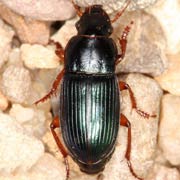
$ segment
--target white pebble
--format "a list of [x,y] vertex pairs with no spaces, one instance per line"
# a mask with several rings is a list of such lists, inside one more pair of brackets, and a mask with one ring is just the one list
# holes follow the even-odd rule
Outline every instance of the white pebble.
[[147,11],[153,14],[160,23],[162,27],[167,40],[167,49],[166,53],[170,53],[174,54],[180,51],[180,28],[179,24],[180,20],[180,4],[179,0],[164,0],[166,1],[160,0],[162,1],[158,1],[158,3],[150,9]]
[[8,99],[14,102],[21,103],[25,101],[29,96],[30,92],[31,81],[30,74],[28,70],[22,67],[12,65],[8,67],[7,67],[3,73],[2,78],[2,89],[3,93],[7,96]]
[[48,113],[45,113],[45,111],[37,109],[38,108],[23,107],[22,105],[18,104],[13,104],[11,109],[10,110],[9,114],[17,120],[25,129],[29,134],[33,134],[35,136],[39,138],[43,137],[42,136],[45,132],[47,128],[46,128],[45,124],[46,120],[48,117]]
[[34,19],[43,20],[49,21],[62,20],[68,19],[74,15],[74,9],[71,2],[66,0],[50,0],[52,1],[46,0],[1,0],[4,4],[17,13],[27,17],[30,17]]
[[24,123],[29,121],[33,119],[32,118],[34,117],[34,110],[31,108],[26,107],[28,108],[26,108],[22,106],[19,104],[13,104],[11,109],[10,110],[9,114],[13,117],[20,123]]
[[179,131],[180,123],[180,113],[179,109],[180,105],[180,97],[169,94],[166,95],[165,94],[162,100],[162,112],[160,124],[159,140],[160,148],[161,148],[166,159],[173,165],[180,165],[180,129]]
[[4,25],[2,22],[0,25],[0,68],[8,59],[8,58],[11,48],[11,42],[14,35],[14,33],[11,29],[7,28],[7,25]]
[[149,173],[151,173],[151,176],[147,179],[150,180],[180,180],[180,174],[176,168],[170,168],[162,165],[156,164],[154,167],[153,171]]
[[46,68],[48,69],[53,68],[57,68],[59,65],[59,60],[58,56],[56,56],[54,47],[48,46],[50,47],[45,47],[41,45],[37,45],[23,44],[21,47],[21,58],[24,62],[27,67],[31,69],[38,68]]
[[2,113],[0,113],[0,163],[0,172],[6,173],[10,173],[16,171],[14,170],[25,171],[31,168],[44,153],[44,147],[41,141],[38,140],[34,137],[27,134],[21,125],[16,122],[15,119],[8,115],[6,115]]
[[65,168],[63,170],[62,166],[64,166],[63,162],[61,162],[55,159],[51,154],[45,153],[32,168],[28,172],[24,172],[18,173],[11,175],[2,175],[0,176],[0,180],[66,180],[64,179],[66,171]]
[[75,25],[76,21],[77,23],[77,18],[75,18],[75,19],[67,21],[66,22],[60,29],[60,30],[55,33],[51,38],[52,39],[55,41],[56,41],[60,42],[63,47],[65,47],[72,36],[73,36],[77,35],[77,31]]

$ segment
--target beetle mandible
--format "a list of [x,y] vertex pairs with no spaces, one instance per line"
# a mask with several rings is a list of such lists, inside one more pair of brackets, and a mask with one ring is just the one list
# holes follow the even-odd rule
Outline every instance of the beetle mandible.
[[[118,39],[121,47],[121,54],[118,54],[117,47],[113,40],[110,37],[113,30],[111,23],[116,21],[122,14],[130,2],[130,0],[126,2],[126,5],[111,21],[108,15],[103,9],[101,5],[93,5],[86,8],[84,13],[81,8],[72,1],[75,9],[80,17],[80,20],[76,23],[76,27],[78,34],[70,39],[64,51],[60,43],[50,41],[56,45],[56,53],[64,63],[64,68],[58,75],[49,93],[35,103],[43,102],[55,93],[61,81],[60,90],[60,106],[59,117],[54,118],[50,126],[53,135],[59,149],[65,159],[66,169],[66,179],[69,179],[69,166],[67,156],[70,155],[79,166],[82,171],[89,174],[94,174],[103,170],[107,162],[111,157],[114,151],[119,128],[119,124],[128,128],[128,139],[126,152],[125,156],[127,160],[129,168],[134,177],[135,177],[141,180],[143,179],[137,176],[132,167],[130,159],[131,147],[131,125],[127,118],[120,111],[120,91],[125,90],[129,91],[132,107],[137,113],[146,118],[157,116],[155,115],[151,115],[137,108],[135,99],[132,91],[129,85],[124,82],[118,82],[115,72],[115,67],[124,57],[126,49],[127,37],[131,26],[126,26],[121,37]],[[55,131],[57,127],[61,127],[62,134],[66,149],[62,144]]]

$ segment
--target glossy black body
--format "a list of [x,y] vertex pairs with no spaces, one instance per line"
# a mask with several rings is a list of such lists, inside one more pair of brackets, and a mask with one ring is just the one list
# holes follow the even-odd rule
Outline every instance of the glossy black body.
[[76,26],[78,31],[78,35],[71,38],[65,49],[65,73],[61,84],[60,105],[61,103],[60,112],[60,121],[63,139],[68,150],[73,159],[79,164],[81,170],[87,173],[97,173],[103,169],[106,163],[110,158],[114,150],[119,127],[120,109],[119,88],[115,72],[115,62],[117,58],[117,49],[115,43],[109,36],[112,31],[112,29],[109,18],[105,12],[103,11],[101,6],[94,6],[87,8],[87,9]]

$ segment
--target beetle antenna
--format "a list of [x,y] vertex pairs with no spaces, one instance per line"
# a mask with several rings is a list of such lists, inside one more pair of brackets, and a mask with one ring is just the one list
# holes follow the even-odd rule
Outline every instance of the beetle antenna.
[[80,6],[77,5],[74,1],[75,0],[71,0],[72,4],[73,4],[74,8],[75,9],[78,16],[81,17],[83,13]]
[[120,10],[111,21],[111,23],[114,23],[124,12],[128,6],[130,4],[131,0],[127,0],[126,3],[125,7]]

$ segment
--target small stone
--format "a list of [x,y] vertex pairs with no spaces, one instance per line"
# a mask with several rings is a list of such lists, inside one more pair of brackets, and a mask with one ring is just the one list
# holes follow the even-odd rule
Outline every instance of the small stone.
[[28,98],[30,93],[31,81],[30,74],[28,70],[22,67],[14,66],[16,65],[12,65],[8,67],[7,67],[3,73],[2,78],[2,84],[1,88],[3,93],[7,96],[8,99],[14,102],[21,103],[22,103]]
[[40,157],[40,158],[37,162],[29,171],[25,172],[13,173],[15,174],[9,175],[2,175],[0,176],[0,180],[64,180],[64,179],[66,172],[65,168],[63,169],[62,167],[64,166],[63,162],[61,162],[55,159],[51,154],[47,153],[44,154],[44,155]]
[[17,120],[25,129],[28,133],[33,135],[40,139],[41,139],[44,134],[45,133],[47,128],[46,127],[46,119],[50,118],[51,117],[50,114],[49,114],[42,110],[36,108],[26,107],[21,106],[23,105],[17,104],[13,104],[11,109],[10,110],[9,114]]
[[63,161],[59,161],[57,160],[51,155],[47,153],[45,153],[39,160],[36,164],[31,170],[31,180],[36,180],[34,179],[41,180],[46,180],[44,179],[51,180],[64,180],[64,179],[66,175],[66,167],[64,165]]
[[0,25],[0,55],[1,53],[0,60],[0,69],[2,66],[8,59],[9,54],[11,50],[11,45],[12,39],[14,35],[14,33],[12,29],[11,29],[0,20],[1,24]]
[[55,47],[51,46],[49,46],[45,47],[41,45],[37,45],[23,44],[20,49],[21,51],[21,58],[24,62],[27,67],[31,69],[40,68],[44,68],[48,69],[53,68],[57,68],[59,65],[59,59],[57,55],[55,53]]
[[77,18],[67,21],[66,22],[66,23],[50,38],[56,42],[60,42],[61,45],[65,48],[65,47],[70,39],[71,38],[76,35],[77,35],[77,31],[75,25],[75,23],[79,20]]
[[50,0],[52,1],[46,0],[29,0],[31,1],[23,0],[1,0],[4,4],[17,13],[22,15],[28,17],[35,19],[49,21],[58,21],[56,20],[62,21],[71,18],[75,13],[74,9],[71,2],[66,0]]
[[[12,25],[21,41],[21,42],[26,43],[35,44],[33,43],[42,44],[47,44],[49,40],[49,36],[50,32],[49,24],[45,22],[32,19],[29,18],[29,19],[15,13],[9,9],[0,2],[0,17],[5,20],[8,24]],[[20,8],[18,8],[19,10],[17,11],[20,11]]]
[[6,96],[3,95],[1,91],[0,92],[0,110],[5,111],[7,109],[8,105],[8,101],[6,97]]
[[12,173],[15,171],[26,171],[31,168],[44,153],[44,147],[42,143],[34,137],[27,134],[24,129],[15,119],[8,115],[1,113],[0,114],[0,165],[0,172],[7,173]]
[[167,59],[164,51],[166,43],[164,35],[162,29],[160,25],[154,17],[142,11],[134,11],[136,12],[126,13],[121,17],[120,21],[117,22],[114,27],[113,39],[116,40],[116,44],[118,45],[119,54],[121,54],[121,49],[119,45],[119,40],[118,42],[117,37],[121,37],[123,31],[126,25],[129,25],[132,20],[135,22],[131,25],[131,29],[127,38],[127,47],[124,59],[120,62],[116,68],[117,73],[123,72],[127,73],[132,72],[143,73],[148,74],[152,76],[156,76],[162,74],[167,67]]
[[[179,0],[159,0],[157,4],[151,8],[147,9],[148,13],[152,13],[153,15],[159,22],[160,23],[164,33],[167,40],[167,47],[166,52],[170,54],[175,54],[179,52],[180,50],[180,28],[179,24],[180,20],[180,4]],[[156,25],[155,28],[153,29],[157,29]]]
[[23,123],[27,122],[33,119],[35,111],[34,113],[34,110],[31,108],[26,108],[22,106],[19,104],[13,104],[11,109],[10,110],[9,114],[17,120],[20,124]]
[[180,97],[169,94],[167,94],[163,96],[162,102],[161,119],[160,124],[159,139],[159,143],[160,147],[162,150],[164,155],[169,162],[173,165],[180,165],[180,132],[178,128],[179,126],[180,128],[180,120],[179,122],[180,117],[180,113],[179,109],[180,105]]
[[170,168],[162,165],[156,164],[154,167],[153,172],[152,170],[150,177],[146,180],[180,180],[180,174],[176,168]]
[[161,75],[156,77],[155,79],[156,79],[162,88],[163,89],[166,91],[170,92],[170,93],[175,95],[180,96],[180,64],[180,53],[176,54],[167,56],[169,61],[168,69]]
[[8,60],[7,65],[17,65],[18,63],[19,66],[23,66],[23,62],[20,57],[20,49],[18,48],[13,48],[10,53],[9,55],[9,59]]

